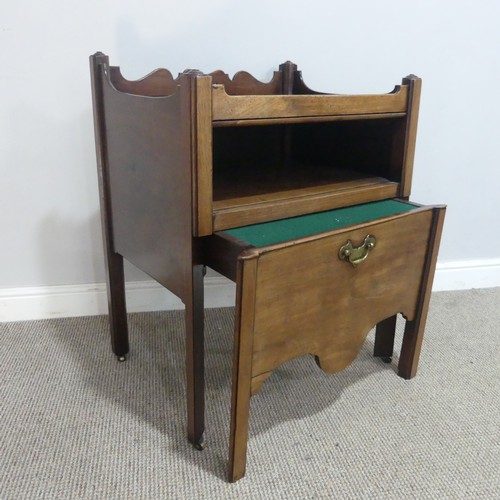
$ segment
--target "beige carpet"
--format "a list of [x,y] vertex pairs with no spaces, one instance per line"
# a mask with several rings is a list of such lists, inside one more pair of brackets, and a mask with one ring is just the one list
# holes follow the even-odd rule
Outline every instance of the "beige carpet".
[[225,482],[229,422],[232,309],[207,310],[206,316],[207,338],[207,449],[201,453],[192,449],[185,438],[182,312],[131,314],[131,354],[126,363],[118,363],[109,348],[106,316],[0,324],[0,499],[196,499],[200,498],[299,499],[319,498],[340,499],[456,499],[500,499],[500,289],[434,293],[418,377],[408,382],[396,376],[394,363],[388,366],[371,356],[374,338],[370,335],[359,357],[348,369],[334,376],[322,373],[310,357],[300,358],[278,369],[252,401],[247,476],[234,485]]

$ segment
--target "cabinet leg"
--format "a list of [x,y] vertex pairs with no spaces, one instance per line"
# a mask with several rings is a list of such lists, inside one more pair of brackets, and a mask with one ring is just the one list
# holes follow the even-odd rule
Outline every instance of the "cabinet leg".
[[129,350],[128,331],[126,311],[125,286],[123,262],[123,257],[119,254],[108,252],[106,262],[107,266],[107,288],[110,328],[112,349],[114,353],[120,361],[125,361],[125,356]]
[[396,326],[397,314],[384,320],[377,324],[375,336],[374,355],[376,357],[380,357],[384,362],[389,363],[391,362],[393,354],[395,333]]
[[398,368],[398,375],[407,380],[413,378],[416,374],[418,366],[421,345],[422,343],[425,325],[425,321],[421,321],[420,318],[413,321],[407,321],[406,323]]
[[186,366],[187,388],[187,428],[188,438],[195,448],[201,451],[204,447],[204,363],[204,306],[203,283],[203,266],[199,265],[193,267],[192,280],[192,292],[185,305],[186,339]]
[[257,269],[257,259],[250,259],[246,261],[238,260],[237,279],[236,309],[233,354],[231,410],[229,449],[229,463],[228,480],[233,483],[243,477],[245,473],[248,435],[250,402],[252,386],[253,332],[253,326],[255,315],[255,300]]
[[248,436],[249,415],[251,391],[251,380],[248,373],[238,373],[239,362],[235,362],[233,366],[233,380],[232,391],[231,414],[229,453],[229,462],[228,481],[234,482],[242,478],[245,473]]
[[416,375],[428,311],[440,240],[445,212],[445,207],[438,207],[433,210],[433,226],[430,234],[428,251],[423,276],[417,310],[414,319],[406,322],[398,369],[398,373],[402,378],[409,379]]

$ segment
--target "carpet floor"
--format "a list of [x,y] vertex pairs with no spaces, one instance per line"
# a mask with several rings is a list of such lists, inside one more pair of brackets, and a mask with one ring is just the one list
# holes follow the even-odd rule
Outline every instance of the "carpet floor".
[[[309,355],[292,361],[277,369],[252,401],[246,477],[233,485],[225,482],[229,425],[233,309],[206,310],[206,450],[196,452],[185,439],[185,404],[183,311],[130,314],[131,353],[126,363],[119,363],[110,351],[106,316],[5,323],[0,326],[0,499],[277,499],[500,499],[500,289],[433,293],[418,375],[408,382],[396,376],[397,354],[389,366],[372,357],[373,331],[353,365],[336,375],[324,375]],[[401,341],[402,320],[398,326],[397,341]]]

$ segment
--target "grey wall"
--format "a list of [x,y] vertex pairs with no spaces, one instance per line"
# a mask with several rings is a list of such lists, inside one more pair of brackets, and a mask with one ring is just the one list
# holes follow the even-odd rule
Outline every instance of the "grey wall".
[[[499,99],[500,63],[498,54],[500,5],[497,1],[469,2],[451,0],[410,2],[360,0],[356,2],[337,2],[329,0],[256,2],[227,0],[171,2],[163,0],[107,2],[92,0],[85,2],[51,1],[50,6],[41,2],[4,0],[0,20],[0,164],[1,172],[0,223],[2,238],[0,249],[0,288],[104,282],[98,210],[88,56],[100,49],[130,78],[139,78],[160,65],[176,73],[188,67],[209,71],[219,68],[231,73],[244,68],[263,80],[269,77],[278,64],[288,59],[298,63],[309,86],[320,90],[351,93],[387,92],[408,73],[416,73],[424,80],[414,179],[413,200],[425,203],[447,203],[449,207],[439,262],[500,258],[500,235],[495,207],[500,185]],[[128,279],[144,279],[140,272],[131,270]]]

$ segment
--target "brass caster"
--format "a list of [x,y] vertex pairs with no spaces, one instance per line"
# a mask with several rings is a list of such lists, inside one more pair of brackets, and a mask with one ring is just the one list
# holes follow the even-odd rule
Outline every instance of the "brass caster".
[[201,451],[205,449],[206,444],[203,435],[199,440],[193,443],[193,446],[196,450]]
[[117,356],[117,358],[119,362],[122,362],[126,361],[126,356],[124,355],[120,355],[122,356]]
[[380,358],[384,363],[388,364],[392,362],[392,357],[382,357]]

